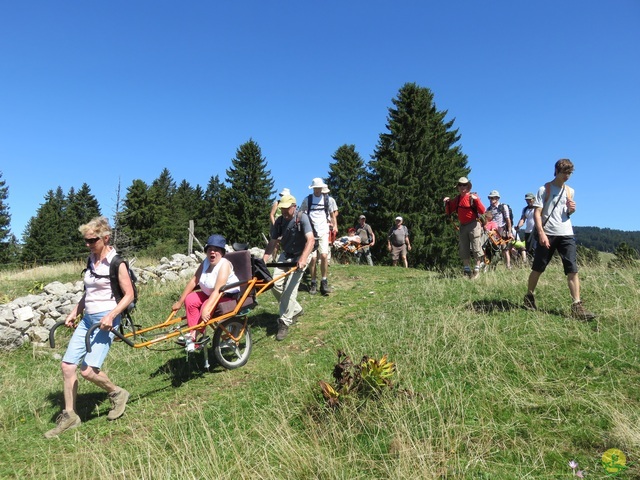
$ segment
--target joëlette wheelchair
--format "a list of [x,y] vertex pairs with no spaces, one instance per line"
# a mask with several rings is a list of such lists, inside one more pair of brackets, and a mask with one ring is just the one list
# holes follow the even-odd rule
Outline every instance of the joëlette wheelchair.
[[[214,332],[211,342],[215,357],[221,366],[227,369],[235,369],[246,364],[250,356],[252,345],[251,334],[248,322],[248,314],[257,304],[256,298],[271,288],[276,281],[293,273],[297,268],[295,263],[274,263],[264,264],[261,259],[254,259],[248,250],[228,252],[224,257],[232,263],[239,282],[225,286],[213,305],[211,318],[192,327],[186,326],[186,317],[175,317],[175,310],[161,323],[148,327],[135,325],[129,313],[124,314],[119,328],[111,329],[116,338],[133,348],[141,348],[150,347],[169,340],[175,340],[194,330],[200,330],[210,326]],[[88,331],[85,338],[87,352],[91,351],[93,333],[101,325],[95,324]],[[273,279],[269,272],[268,266],[290,267],[286,272]],[[220,302],[225,291],[240,285],[240,292],[234,295],[234,299]],[[50,329],[49,340],[51,348],[55,348],[55,330],[66,322],[60,321]],[[209,369],[208,358],[208,342],[204,342],[205,368]]]

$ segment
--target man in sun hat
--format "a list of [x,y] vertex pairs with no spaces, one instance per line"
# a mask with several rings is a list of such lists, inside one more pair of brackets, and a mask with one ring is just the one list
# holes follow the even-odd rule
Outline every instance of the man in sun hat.
[[388,234],[388,244],[387,246],[388,250],[391,254],[392,262],[393,266],[396,266],[400,257],[402,259],[404,267],[408,269],[407,252],[411,250],[411,246],[409,238],[409,232],[407,227],[403,223],[403,219],[400,215],[395,218],[395,223],[390,230]]
[[[322,295],[327,295],[333,291],[328,285],[328,255],[330,251],[329,237],[331,224],[336,235],[338,232],[338,226],[337,222],[338,208],[335,200],[326,193],[323,193],[323,189],[329,188],[321,178],[315,177],[309,187],[314,192],[304,199],[299,209],[308,214],[318,239],[318,255],[320,259],[321,279],[320,290]],[[317,290],[316,273],[316,262],[312,261],[309,268],[311,279],[310,294],[316,294]]]
[[[276,281],[272,289],[273,293],[279,304],[278,332],[275,339],[280,342],[287,336],[289,328],[304,312],[297,300],[298,289],[315,243],[313,232],[308,215],[302,212],[296,213],[296,198],[290,195],[283,195],[280,200],[281,216],[277,218],[270,231],[270,240],[265,250],[263,261],[267,261],[279,244],[282,250],[277,259],[277,263],[295,263],[298,268],[295,272]],[[288,271],[291,267],[275,267],[273,277],[277,278]]]
[[[482,247],[482,227],[479,221],[480,215],[484,214],[486,210],[480,199],[475,193],[471,193],[472,184],[467,177],[460,177],[457,182],[458,195],[451,199],[448,196],[443,199],[445,207],[445,211],[448,216],[456,213],[460,223],[459,236],[459,254],[464,266],[464,274],[476,279],[479,275],[481,262],[483,261],[484,253]],[[470,264],[472,253],[475,265],[472,274]]]

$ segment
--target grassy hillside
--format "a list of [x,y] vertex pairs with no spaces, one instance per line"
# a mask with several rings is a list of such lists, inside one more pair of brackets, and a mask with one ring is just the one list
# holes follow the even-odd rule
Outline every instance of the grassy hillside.
[[[591,479],[606,477],[600,458],[608,448],[620,448],[632,464],[619,478],[640,478],[640,352],[640,271],[582,270],[583,298],[600,317],[590,325],[568,318],[569,298],[564,277],[556,265],[543,275],[537,296],[540,312],[529,312],[520,308],[528,270],[494,271],[474,282],[411,269],[335,265],[330,269],[335,292],[331,297],[300,295],[305,314],[283,342],[274,341],[277,308],[270,291],[259,297],[260,305],[251,315],[254,346],[248,365],[230,372],[214,366],[210,372],[203,371],[201,354],[186,358],[184,352],[167,343],[156,350],[132,349],[122,344],[114,345],[104,367],[110,376],[133,394],[124,417],[114,423],[105,420],[109,405],[105,393],[80,379],[78,409],[84,424],[54,440],[45,440],[41,434],[52,427],[62,403],[59,356],[63,351],[63,334],[55,351],[30,346],[14,352],[0,354],[0,478],[85,479],[105,478],[126,479],[325,479],[484,478],[488,479],[571,478],[568,462],[575,458]],[[344,351],[356,362],[364,355],[379,358],[385,353],[397,366],[395,388],[378,398],[356,399],[335,410],[326,407],[318,381],[331,382],[338,349]],[[136,322],[147,325],[164,320],[183,285],[142,288]]]

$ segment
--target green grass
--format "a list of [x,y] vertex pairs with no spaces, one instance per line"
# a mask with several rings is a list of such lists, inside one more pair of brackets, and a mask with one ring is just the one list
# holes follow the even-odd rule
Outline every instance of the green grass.
[[[113,380],[133,394],[123,419],[107,423],[108,400],[102,391],[80,379],[78,409],[84,424],[55,440],[45,440],[41,434],[52,427],[62,402],[59,358],[64,342],[61,334],[56,351],[29,346],[0,356],[0,478],[233,479],[376,479],[433,478],[476,479],[571,478],[570,460],[575,459],[591,478],[606,478],[599,459],[608,448],[620,448],[634,465],[618,478],[640,478],[640,350],[639,270],[612,271],[602,267],[581,270],[582,297],[599,318],[590,325],[567,318],[570,302],[565,278],[555,264],[542,277],[537,293],[539,312],[529,312],[520,308],[528,271],[499,269],[473,281],[410,269],[334,265],[330,271],[335,293],[329,297],[299,295],[305,314],[283,343],[274,340],[277,307],[270,292],[259,297],[260,306],[251,314],[254,347],[247,366],[229,372],[215,365],[210,372],[203,371],[201,356],[188,359],[168,342],[155,351],[114,345],[103,367]],[[385,353],[397,365],[396,388],[373,400],[346,403],[335,411],[325,407],[318,381],[331,381],[338,350],[344,351],[356,362],[364,355],[380,358]],[[136,322],[149,325],[163,320],[184,285],[142,286]]]

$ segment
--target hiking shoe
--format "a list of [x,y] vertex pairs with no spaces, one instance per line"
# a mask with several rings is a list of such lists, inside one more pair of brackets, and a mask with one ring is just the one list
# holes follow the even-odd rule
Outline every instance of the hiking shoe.
[[281,341],[285,339],[288,333],[289,326],[287,325],[279,319],[278,322],[278,331],[275,337],[277,341]]
[[61,414],[57,417],[56,422],[56,427],[44,433],[44,438],[50,439],[55,437],[67,430],[75,428],[81,424],[81,419],[74,411],[68,412],[64,409]]
[[120,418],[124,413],[129,396],[129,392],[124,389],[119,387],[116,391],[109,394],[108,397],[112,404],[112,407],[107,416],[107,419],[111,421]]
[[524,307],[525,309],[534,311],[538,309],[537,308],[534,295],[530,293],[527,293],[524,297]]
[[589,321],[595,319],[596,315],[589,311],[585,309],[581,302],[577,302],[572,304],[571,311],[571,315],[575,318],[579,320]]
[[333,292],[333,289],[328,286],[328,282],[327,280],[323,280],[321,281],[320,290],[322,295],[328,295],[328,294]]
[[179,336],[175,343],[180,346],[183,347],[187,346],[186,345],[186,340],[184,336]]
[[480,269],[481,268],[478,267],[474,268],[473,272],[470,277],[473,281],[473,279],[477,279],[480,275]]
[[471,277],[472,273],[470,268],[469,267],[465,267],[463,271],[463,275]]
[[309,292],[311,295],[315,295],[317,292],[317,285],[315,281],[312,281],[310,287]]
[[302,310],[296,314],[292,317],[292,323],[296,323],[300,317],[304,315],[304,311]]

